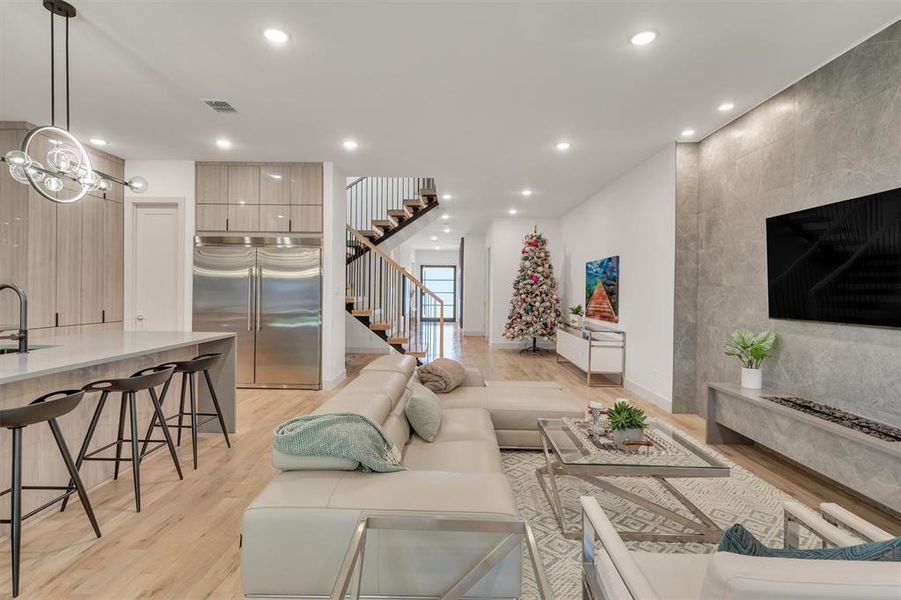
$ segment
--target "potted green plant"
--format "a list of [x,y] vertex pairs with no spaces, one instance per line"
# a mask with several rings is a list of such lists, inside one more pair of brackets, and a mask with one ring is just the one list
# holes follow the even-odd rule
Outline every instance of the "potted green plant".
[[731,333],[724,343],[724,353],[728,356],[736,356],[743,364],[741,382],[742,388],[757,389],[762,389],[762,374],[759,366],[763,360],[772,356],[774,352],[776,341],[776,334],[771,331],[763,331],[756,334],[747,328],[739,328]]
[[574,327],[581,327],[582,323],[582,317],[584,313],[583,308],[581,304],[578,304],[569,308],[570,318],[570,324]]
[[647,417],[643,410],[630,404],[625,400],[619,399],[607,413],[608,421],[613,434],[614,443],[621,447],[627,441],[638,441],[644,438],[644,430],[647,426]]

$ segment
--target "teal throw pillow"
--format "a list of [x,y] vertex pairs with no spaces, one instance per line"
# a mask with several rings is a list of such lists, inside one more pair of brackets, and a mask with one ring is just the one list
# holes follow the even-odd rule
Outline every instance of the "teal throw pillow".
[[833,560],[882,561],[901,561],[901,537],[882,542],[872,542],[846,547],[814,549],[781,549],[769,548],[761,542],[749,531],[740,524],[735,524],[725,532],[718,547],[718,551],[758,557],[812,559]]

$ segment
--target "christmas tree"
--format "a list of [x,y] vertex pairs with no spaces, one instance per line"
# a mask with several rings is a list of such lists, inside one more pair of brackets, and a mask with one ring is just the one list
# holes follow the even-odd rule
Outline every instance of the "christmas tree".
[[537,346],[537,338],[555,338],[560,315],[559,299],[546,239],[535,228],[534,232],[525,235],[518,273],[514,281],[509,313],[503,333],[504,337],[514,340],[532,338],[532,346],[523,351],[541,352]]

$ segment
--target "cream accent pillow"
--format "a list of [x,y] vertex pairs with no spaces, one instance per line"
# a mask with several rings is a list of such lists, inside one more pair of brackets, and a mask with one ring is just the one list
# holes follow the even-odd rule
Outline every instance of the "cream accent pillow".
[[410,425],[417,434],[427,442],[433,442],[438,432],[441,421],[441,412],[440,401],[432,391],[422,385],[414,383],[412,387],[412,393],[405,407],[405,414]]
[[419,368],[419,375],[423,385],[432,391],[438,393],[448,393],[460,385],[466,378],[466,369],[461,363],[447,358],[439,358]]

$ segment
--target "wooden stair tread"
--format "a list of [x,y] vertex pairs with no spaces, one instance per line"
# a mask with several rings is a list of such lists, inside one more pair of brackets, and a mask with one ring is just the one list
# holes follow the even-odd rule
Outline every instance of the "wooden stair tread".
[[437,194],[435,188],[420,188],[420,196],[426,198],[437,198]]
[[401,219],[407,219],[413,216],[412,210],[405,207],[404,209],[391,209],[387,211],[388,215],[396,220]]
[[378,322],[376,323],[372,323],[368,326],[371,330],[380,331],[387,331],[390,327],[390,323],[384,322]]
[[425,205],[425,201],[424,203],[420,197],[415,199],[405,199],[403,203],[405,207],[410,207],[416,210],[423,208]]
[[390,214],[388,219],[382,219],[372,220],[372,224],[384,230],[389,228],[389,230],[394,228],[398,225],[397,221],[390,217]]
[[355,303],[356,301],[356,297],[352,296],[345,296],[345,304],[351,303]]
[[424,351],[411,351],[407,350],[404,354],[417,358],[421,358],[425,357],[427,353]]
[[372,316],[372,309],[355,309],[351,311],[352,316],[357,317],[368,317]]
[[397,345],[402,345],[408,343],[409,338],[405,337],[388,337],[386,341],[388,344]]
[[370,230],[360,230],[360,234],[368,238],[380,238],[383,234],[381,230],[375,229]]

